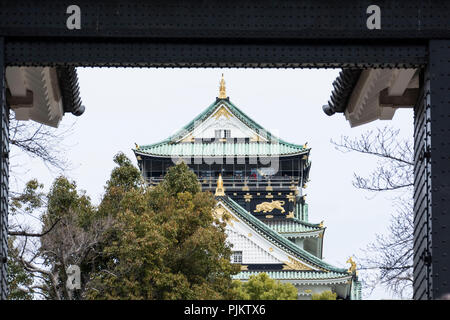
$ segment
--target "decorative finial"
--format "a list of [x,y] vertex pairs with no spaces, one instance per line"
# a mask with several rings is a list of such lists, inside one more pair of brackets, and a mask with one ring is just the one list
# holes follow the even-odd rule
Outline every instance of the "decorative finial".
[[351,258],[353,257],[349,257],[347,261],[346,262],[346,263],[350,263],[350,266],[347,272],[351,274],[357,274],[357,267],[355,261]]
[[223,99],[227,98],[225,84],[224,76],[222,73],[222,77],[220,83],[219,94],[218,98]]
[[324,226],[324,221],[322,220],[319,225],[319,228],[323,228]]
[[136,142],[135,144],[136,150],[139,150],[140,148],[140,147]]
[[223,184],[223,180],[221,174],[219,174],[219,177],[217,181],[217,185],[216,189],[215,196],[225,196],[225,190]]

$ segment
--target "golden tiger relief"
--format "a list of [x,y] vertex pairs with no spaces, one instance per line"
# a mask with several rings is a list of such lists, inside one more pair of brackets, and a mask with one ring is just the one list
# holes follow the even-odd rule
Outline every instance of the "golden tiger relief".
[[275,200],[277,201],[272,200],[271,202],[263,202],[257,205],[256,206],[256,210],[253,211],[256,212],[261,212],[265,213],[268,212],[272,212],[272,210],[277,209],[281,210],[281,213],[284,213],[285,211],[283,207],[282,207],[285,203],[285,201],[279,200]]

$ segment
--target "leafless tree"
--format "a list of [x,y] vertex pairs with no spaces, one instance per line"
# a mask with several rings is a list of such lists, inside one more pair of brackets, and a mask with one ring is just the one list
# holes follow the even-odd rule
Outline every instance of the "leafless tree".
[[[35,279],[32,287],[33,293],[46,299],[63,300],[81,299],[85,290],[85,284],[89,283],[89,279],[86,278],[81,281],[81,289],[75,291],[68,288],[67,283],[68,276],[66,272],[69,265],[75,265],[80,266],[85,265],[101,256],[102,252],[98,250],[99,244],[107,236],[105,231],[111,228],[113,221],[110,217],[99,218],[86,229],[79,226],[75,220],[75,216],[69,213],[62,218],[58,220],[58,223],[52,222],[53,227],[51,231],[41,235],[37,239],[33,239],[27,234],[23,236],[19,246],[21,247],[21,253],[18,260],[23,264],[25,270],[31,273]],[[83,274],[82,272],[81,277],[88,277],[89,273]]]
[[359,257],[360,263],[360,270],[368,270],[367,275],[362,281],[372,290],[379,284],[383,285],[395,295],[403,298],[411,295],[413,276],[412,264],[413,260],[413,203],[412,199],[414,178],[413,169],[413,146],[410,140],[400,138],[400,131],[390,127],[385,127],[367,131],[355,139],[344,135],[339,142],[331,141],[337,149],[346,152],[358,152],[378,159],[376,168],[367,177],[354,172],[353,185],[357,188],[373,192],[388,192],[397,191],[393,197],[393,205],[394,209],[386,235],[378,234],[375,241],[365,249],[365,256]]
[[61,124],[59,128],[55,128],[40,124],[33,121],[23,121],[15,120],[12,112],[10,116],[9,125],[9,135],[11,148],[10,153],[10,193],[13,197],[17,192],[15,186],[22,175],[29,170],[24,159],[39,159],[51,171],[55,170],[60,173],[70,169],[70,161],[65,156],[67,148],[65,144],[65,139],[72,134],[75,122],[68,124]]
[[[13,112],[11,112],[9,122],[9,135],[11,147],[10,154],[10,178],[9,191],[10,201],[22,194],[18,189],[18,181],[21,181],[21,176],[29,170],[24,158],[38,158],[51,171],[55,170],[59,172],[63,172],[70,169],[70,161],[64,157],[67,146],[63,142],[73,131],[74,122],[71,124],[63,124],[58,128],[54,128],[37,123],[33,121],[21,121],[14,119]],[[39,213],[24,210],[25,211],[11,213],[8,233],[12,236],[38,236],[41,232],[32,231],[33,229],[32,224],[39,224]]]
[[[18,197],[27,196],[18,190],[19,181],[22,181],[22,176],[28,172],[29,168],[27,164],[27,159],[39,159],[52,172],[56,171],[60,173],[70,169],[70,161],[65,158],[66,145],[65,140],[72,132],[74,124],[61,124],[59,128],[53,128],[31,121],[19,121],[14,119],[14,113],[11,111],[9,122],[10,156],[10,172],[9,187],[10,205],[8,233],[12,240],[8,242],[11,253],[20,252],[20,254],[14,254],[9,257],[17,262],[22,261],[25,268],[29,273],[32,269],[37,281],[24,288],[18,288],[32,293],[43,294],[43,285],[39,280],[48,270],[33,264],[40,255],[40,238],[46,236],[53,231],[60,221],[57,220],[43,230],[40,218],[42,211],[28,208],[19,209],[11,203]],[[37,270],[42,271],[39,276]],[[44,199],[39,196],[35,198]],[[53,278],[48,274],[49,279]],[[31,256],[30,252],[35,252]]]

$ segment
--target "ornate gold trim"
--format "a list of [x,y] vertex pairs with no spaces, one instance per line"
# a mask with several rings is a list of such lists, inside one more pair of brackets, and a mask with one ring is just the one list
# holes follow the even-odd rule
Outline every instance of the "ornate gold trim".
[[219,94],[218,98],[223,99],[227,98],[226,91],[224,76],[222,73],[222,77],[220,81]]
[[270,202],[263,202],[259,204],[256,205],[256,210],[255,208],[254,212],[261,212],[265,213],[267,212],[271,212],[275,209],[281,210],[281,213],[284,213],[285,211],[286,210],[282,207],[285,203],[285,201],[281,200],[273,200]]
[[265,218],[271,219],[272,217],[273,219],[273,215],[266,215]]
[[265,197],[269,199],[272,199],[273,197],[273,195],[269,192]]
[[268,140],[262,138],[259,136],[255,134],[251,137],[250,141],[253,142],[263,142]]
[[180,141],[183,142],[194,142],[195,140],[195,139],[192,135],[191,133],[190,135],[189,135],[182,140]]
[[286,198],[287,198],[289,202],[294,202],[295,198],[295,194],[294,196],[292,193],[291,191],[287,196],[286,194]]
[[225,119],[230,119],[232,116],[230,112],[223,106],[221,106],[214,115],[215,120],[217,120],[221,117],[223,116],[227,118]]
[[288,257],[289,260],[283,263],[286,265],[283,265],[283,270],[313,270],[313,269],[304,264],[299,261],[296,260],[291,257]]
[[232,221],[238,222],[238,220],[231,214],[226,211],[222,206],[219,206],[214,209],[213,214],[216,218],[225,222],[231,226],[235,226],[234,225]]
[[349,257],[347,261],[346,262],[346,263],[350,263],[350,266],[347,272],[351,274],[356,274],[357,276],[357,266],[355,262],[352,257]]
[[247,192],[244,196],[245,202],[250,202],[252,198],[252,195],[248,193]]
[[286,214],[286,218],[294,218],[294,212],[292,211],[291,210],[287,216]]
[[247,271],[248,269],[248,265],[241,265],[241,271]]
[[216,189],[215,196],[225,196],[225,189],[223,185],[223,180],[221,174],[219,174],[219,177],[217,181],[217,185]]

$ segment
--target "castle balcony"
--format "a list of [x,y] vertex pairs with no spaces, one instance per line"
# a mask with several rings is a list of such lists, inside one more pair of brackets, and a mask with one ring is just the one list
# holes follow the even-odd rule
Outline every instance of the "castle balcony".
[[[268,178],[240,177],[223,177],[223,183],[226,191],[261,191],[292,190],[296,190],[299,184],[300,177],[296,176],[292,176],[284,177],[279,176]],[[199,181],[202,185],[202,190],[208,190],[213,192],[217,186],[217,177],[205,176],[207,177],[199,177]],[[164,179],[161,177],[148,177],[146,180],[149,185],[156,185]]]

